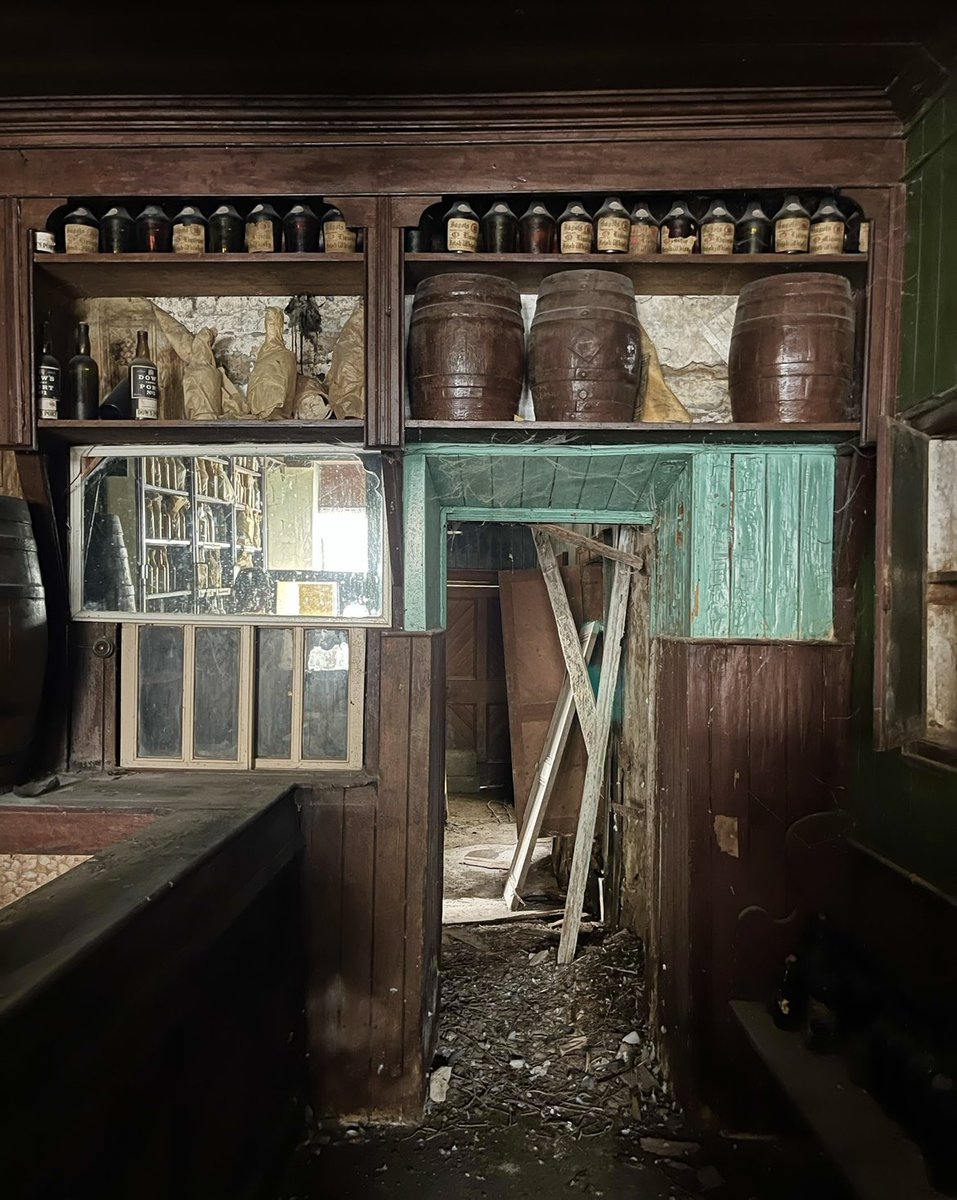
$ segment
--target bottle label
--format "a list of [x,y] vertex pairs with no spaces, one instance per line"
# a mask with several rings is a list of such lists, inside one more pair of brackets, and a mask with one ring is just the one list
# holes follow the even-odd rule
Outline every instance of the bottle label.
[[201,253],[205,252],[206,234],[205,227],[201,224],[181,224],[173,225],[172,236],[172,248],[174,253]]
[[332,253],[355,253],[357,237],[355,231],[348,228],[344,221],[328,221],[323,227],[325,250]]
[[653,254],[658,252],[659,231],[656,226],[637,224],[633,224],[630,229],[629,254],[636,255]]
[[138,419],[157,419],[159,395],[158,376],[157,367],[150,365],[131,365],[130,370],[130,381],[133,415]]
[[807,252],[808,246],[810,219],[805,216],[795,218],[783,218],[777,221],[774,227],[774,246],[775,252]]
[[869,245],[870,225],[870,221],[862,221],[859,228],[858,251],[863,254],[869,253]]
[[666,226],[662,224],[661,231],[661,252],[667,254],[692,254],[697,244],[697,235],[692,235],[685,237],[672,237]]
[[61,393],[61,373],[59,367],[40,365],[38,374],[40,418],[45,419],[56,419],[58,415],[58,403]]
[[97,252],[99,247],[99,234],[97,229],[84,225],[70,224],[65,226],[65,249],[66,253],[80,254]]
[[478,248],[479,234],[479,221],[465,218],[450,218],[447,224],[446,236],[448,252],[476,252]]
[[48,231],[35,231],[34,236],[34,247],[37,252],[51,253],[55,252],[56,246],[54,234]]
[[706,254],[732,254],[734,244],[734,225],[727,222],[713,222],[702,226],[700,230],[701,246],[701,253]]
[[270,252],[274,251],[274,234],[272,221],[266,220],[248,222],[245,227],[246,251],[253,253]]
[[593,228],[590,222],[584,221],[569,220],[562,224],[560,230],[560,252],[564,254],[569,253],[590,253],[592,249]]
[[626,217],[602,217],[597,220],[596,238],[598,251],[627,253],[631,228],[630,220]]
[[836,254],[844,252],[845,226],[842,221],[823,221],[810,226],[809,241],[809,251],[813,254]]

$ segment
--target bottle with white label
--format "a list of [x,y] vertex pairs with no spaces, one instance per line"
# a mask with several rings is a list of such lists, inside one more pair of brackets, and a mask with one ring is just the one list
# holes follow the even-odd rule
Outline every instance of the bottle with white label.
[[809,254],[839,254],[844,252],[846,236],[846,220],[834,196],[824,196],[821,200],[810,221],[809,240]]
[[806,253],[808,249],[810,222],[810,215],[797,194],[788,194],[774,218],[774,253]]
[[247,253],[266,253],[279,251],[281,247],[282,233],[282,224],[277,212],[272,205],[259,203],[253,207],[246,219],[245,228],[245,240]]
[[445,214],[443,219],[445,250],[452,253],[474,253],[478,251],[480,227],[478,215],[466,200],[455,200]]
[[348,227],[342,212],[335,207],[330,207],[322,216],[322,241],[323,249],[328,253],[355,253],[357,249],[357,238],[356,231]]
[[596,248],[599,253],[627,253],[631,229],[631,222],[628,212],[617,197],[607,197],[595,217]]
[[734,249],[735,227],[734,218],[722,199],[716,198],[711,203],[700,224],[700,245],[702,254],[732,254]]
[[192,254],[205,252],[207,239],[207,222],[200,209],[192,205],[185,205],[174,218],[172,225],[172,248],[174,253]]
[[675,201],[661,222],[660,231],[661,254],[690,254],[698,252],[698,225],[685,199],[680,199]]
[[99,252],[99,221],[87,207],[80,205],[64,217],[64,249],[67,254],[90,254]]
[[629,254],[636,256],[659,253],[659,225],[648,204],[643,200],[638,200],[633,208],[630,219],[631,223],[629,245]]
[[557,234],[560,254],[572,254],[579,253],[588,254],[592,252],[594,241],[594,225],[591,217],[580,200],[571,200],[557,220]]
[[159,389],[157,368],[149,356],[148,331],[138,330],[136,354],[130,365],[129,375],[132,417],[138,420],[156,420],[159,415]]
[[59,361],[52,353],[52,341],[49,324],[44,322],[43,328],[41,353],[38,364],[37,381],[37,392],[39,415],[44,420],[57,419],[60,415],[59,409],[61,397],[61,371]]

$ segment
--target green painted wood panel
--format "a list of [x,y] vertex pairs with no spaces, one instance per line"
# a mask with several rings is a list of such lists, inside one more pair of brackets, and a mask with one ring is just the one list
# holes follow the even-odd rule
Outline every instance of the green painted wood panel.
[[769,457],[767,464],[768,513],[767,518],[765,636],[776,638],[793,638],[799,635],[799,605],[798,584],[800,504],[800,455]]
[[724,638],[730,635],[731,528],[731,479],[732,455],[724,452],[709,452],[695,457],[693,464],[692,503],[691,595],[691,637]]
[[659,511],[656,533],[656,552],[653,573],[652,604],[652,629],[660,635],[685,637],[689,635],[691,619],[690,584],[691,562],[690,512],[691,504],[691,470],[690,465],[664,500]]
[[768,516],[767,477],[767,457],[763,455],[739,455],[734,458],[732,465],[732,531],[731,578],[729,632],[732,637],[766,636],[765,606],[766,602],[766,552]]
[[404,565],[405,629],[423,630],[444,627],[445,595],[445,525],[442,508],[437,501],[430,473],[430,463],[423,457],[412,457],[405,460],[403,472],[404,500]]
[[556,468],[556,460],[552,458],[535,457],[522,459],[522,498],[523,506],[540,509],[547,508],[551,502],[552,491]]
[[825,456],[802,454],[800,458],[800,508],[798,564],[798,637],[809,640],[830,638],[833,634],[833,602],[832,583],[834,484],[834,460]]

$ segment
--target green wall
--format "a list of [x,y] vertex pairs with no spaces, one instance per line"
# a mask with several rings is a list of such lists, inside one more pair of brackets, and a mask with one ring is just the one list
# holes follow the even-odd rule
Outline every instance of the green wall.
[[[907,407],[957,384],[957,89],[930,106],[908,132],[908,241],[906,257],[900,407]],[[872,548],[858,583],[859,606],[854,681],[856,779],[852,804],[858,823],[858,837],[892,861],[957,897],[957,772],[897,752],[875,753],[872,742],[874,615],[874,560]]]

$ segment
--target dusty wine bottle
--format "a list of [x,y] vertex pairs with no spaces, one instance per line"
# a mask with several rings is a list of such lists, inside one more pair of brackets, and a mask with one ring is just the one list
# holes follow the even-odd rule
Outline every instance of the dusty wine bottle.
[[480,228],[478,216],[466,200],[455,200],[445,214],[443,221],[444,231],[445,250],[454,253],[473,253],[478,252]]
[[810,221],[809,238],[809,254],[839,254],[844,252],[846,236],[846,220],[838,205],[834,196],[823,196]]
[[747,203],[744,213],[735,225],[734,246],[734,253],[753,254],[769,252],[771,244],[771,222],[764,211],[758,198],[752,198]]
[[107,210],[100,222],[99,247],[101,253],[127,253],[133,251],[135,242],[135,228],[133,220],[128,210],[121,206],[114,206]]
[[591,253],[594,240],[594,225],[591,217],[583,205],[579,200],[571,200],[557,220],[557,234],[560,254]]
[[698,251],[698,225],[686,201],[679,198],[672,206],[661,222],[660,244],[662,254],[690,254]]
[[272,205],[260,203],[253,207],[246,219],[245,228],[245,249],[251,253],[265,253],[278,251],[281,246],[282,224],[278,215]]
[[136,240],[137,250],[142,253],[165,253],[171,250],[171,222],[163,209],[157,205],[146,205],[136,219]]
[[485,253],[514,253],[517,247],[518,237],[518,218],[507,202],[503,200],[496,200],[482,217],[481,226],[482,248]]
[[721,198],[714,198],[700,223],[700,245],[702,254],[733,254],[735,230],[734,218]]
[[204,253],[206,249],[207,231],[207,222],[200,209],[192,205],[185,205],[172,221],[172,249],[174,253]]
[[76,338],[76,352],[67,365],[67,387],[71,417],[78,420],[91,420],[97,417],[99,402],[99,372],[98,367],[90,352],[89,324],[81,322],[77,325]]
[[404,248],[407,253],[429,253],[432,249],[432,242],[434,230],[435,204],[425,209],[420,216],[418,225],[406,228],[404,236]]
[[97,253],[99,248],[99,221],[87,207],[80,205],[64,217],[64,249],[67,254],[78,254]]
[[49,324],[45,322],[43,326],[41,352],[38,364],[37,387],[39,415],[41,419],[56,419],[60,416],[61,382],[61,371],[59,362],[52,352],[52,339]]
[[298,203],[289,210],[283,219],[284,241],[285,251],[289,253],[310,253],[318,251],[320,236],[320,221],[313,209],[308,204]]
[[133,418],[138,420],[157,419],[159,414],[159,391],[157,367],[149,357],[148,331],[138,330],[136,354],[130,365],[129,374],[131,405]]
[[629,254],[634,255],[654,254],[658,252],[659,246],[659,226],[647,203],[643,200],[639,200],[633,208],[630,219],[631,224],[629,242]]
[[244,223],[235,207],[229,204],[218,205],[208,220],[208,250],[214,253],[235,253],[242,252],[244,248]]
[[347,226],[344,216],[338,208],[331,206],[324,214],[322,218],[322,238],[324,250],[328,253],[355,253],[357,245],[356,231]]
[[628,253],[631,223],[627,210],[617,197],[607,197],[595,217],[595,238],[596,250],[600,253]]
[[554,250],[556,224],[555,219],[541,200],[533,199],[520,219],[519,226],[520,249],[523,254],[549,254]]
[[774,253],[804,253],[808,250],[810,215],[797,194],[788,194],[779,211],[775,214],[773,229]]

